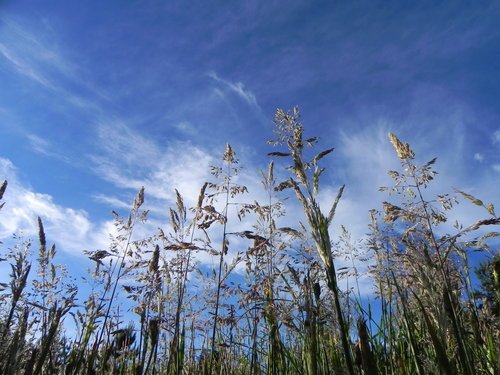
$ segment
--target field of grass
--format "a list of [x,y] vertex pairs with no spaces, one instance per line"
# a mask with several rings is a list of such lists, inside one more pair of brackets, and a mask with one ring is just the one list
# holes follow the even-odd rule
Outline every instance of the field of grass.
[[[140,190],[126,218],[114,213],[118,234],[107,249],[87,252],[95,267],[88,277],[91,292],[77,301],[78,285],[71,281],[64,266],[57,263],[56,247],[48,244],[42,220],[38,219],[39,236],[36,245],[19,239],[13,248],[1,248],[1,261],[10,266],[10,274],[0,275],[0,374],[321,374],[492,374],[500,374],[500,277],[499,232],[493,231],[500,223],[493,206],[463,192],[430,196],[426,189],[435,176],[434,159],[420,166],[411,147],[390,133],[387,146],[393,148],[402,168],[389,172],[394,184],[383,189],[389,194],[380,211],[371,211],[370,233],[364,244],[350,244],[347,230],[339,244],[332,242],[330,229],[345,187],[341,187],[329,207],[319,207],[318,194],[324,161],[334,149],[314,151],[319,139],[304,137],[298,109],[276,112],[272,157],[289,174],[286,180],[277,182],[274,161],[260,177],[268,199],[264,202],[243,203],[247,188],[236,183],[239,166],[234,150],[228,144],[219,165],[212,167],[213,180],[202,185],[196,206],[186,208],[181,192],[176,191],[177,203],[170,211],[170,231],[162,230],[138,241],[133,231],[147,219],[148,212],[142,209],[147,191]],[[359,278],[359,273],[339,268],[337,260],[348,255],[365,262],[375,295],[373,305],[366,304],[356,287],[345,291],[338,286],[344,277]],[[473,223],[456,224],[454,233],[443,233],[447,215],[459,198],[484,208],[484,219]],[[287,193],[297,201],[304,213],[303,225],[297,228],[280,227],[277,223],[284,214]],[[239,218],[255,225],[228,232],[229,210],[236,210]],[[486,261],[476,270],[480,283],[472,283],[471,253],[479,253]],[[207,272],[196,259],[204,252],[216,259],[215,267]],[[132,301],[134,321],[124,320],[123,299]],[[1,205],[8,204],[8,181],[0,187]],[[70,337],[65,332],[65,321],[72,321],[77,333]],[[246,250],[231,248],[236,237]]]

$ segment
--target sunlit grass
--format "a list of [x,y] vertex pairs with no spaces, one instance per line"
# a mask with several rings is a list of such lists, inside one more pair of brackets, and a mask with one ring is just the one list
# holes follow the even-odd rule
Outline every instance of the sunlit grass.
[[[220,164],[212,167],[213,180],[203,185],[195,207],[187,208],[181,192],[176,191],[176,205],[170,211],[170,230],[164,228],[146,238],[135,240],[136,227],[147,220],[148,212],[141,209],[148,193],[141,189],[125,218],[114,212],[117,233],[107,250],[97,249],[86,253],[95,267],[89,276],[93,288],[84,300],[76,300],[78,286],[71,282],[64,267],[57,264],[56,246],[49,246],[42,220],[38,219],[38,251],[31,242],[19,241],[13,248],[3,249],[1,261],[10,264],[10,273],[0,279],[0,374],[309,374],[498,374],[500,370],[500,268],[497,232],[485,230],[500,223],[493,206],[459,190],[455,194],[485,209],[485,219],[474,223],[457,224],[454,234],[446,234],[442,227],[457,201],[454,195],[429,196],[426,189],[435,176],[435,159],[420,165],[411,146],[390,133],[389,139],[401,163],[400,170],[388,171],[395,184],[381,189],[390,194],[379,211],[371,211],[370,233],[365,243],[349,244],[347,229],[338,245],[331,242],[331,225],[344,190],[343,185],[325,212],[317,201],[321,175],[329,171],[320,165],[333,149],[315,152],[318,138],[305,138],[298,108],[288,112],[279,109],[274,120],[276,139],[270,143],[282,149],[269,153],[278,161],[286,160],[287,179],[276,181],[274,161],[261,175],[267,201],[245,203],[247,188],[234,183],[240,167],[234,151],[228,144]],[[340,280],[350,275],[337,267],[343,256],[358,257],[366,263],[368,272],[362,276],[372,280],[376,303],[367,306],[361,299],[359,290],[340,290]],[[304,210],[304,224],[297,228],[279,227],[279,220],[285,213],[286,203],[283,199],[288,190]],[[479,268],[482,287],[471,282],[471,252],[481,252],[487,261]],[[215,258],[213,269],[208,271],[196,259],[203,252]],[[134,321],[124,321],[121,300],[130,299]],[[65,335],[64,320],[74,320],[77,332],[72,338]],[[1,208],[9,200],[6,181],[0,187]],[[231,243],[238,237],[240,246],[235,249]],[[250,228],[242,225],[250,219],[254,222]]]

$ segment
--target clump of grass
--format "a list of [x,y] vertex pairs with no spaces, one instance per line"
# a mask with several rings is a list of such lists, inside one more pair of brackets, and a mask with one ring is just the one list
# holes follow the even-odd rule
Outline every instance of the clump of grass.
[[312,146],[318,142],[317,138],[303,139],[303,127],[299,120],[300,115],[297,107],[290,112],[286,113],[282,110],[278,110],[274,121],[278,138],[270,143],[274,145],[287,145],[288,153],[278,152],[269,153],[272,156],[289,157],[293,163],[288,168],[294,176],[280,184],[276,189],[281,190],[288,188],[292,188],[303,208],[308,222],[310,231],[318,253],[325,267],[329,288],[333,292],[334,300],[346,365],[349,374],[354,375],[354,371],[349,340],[348,328],[345,322],[344,312],[341,306],[336,270],[332,254],[332,244],[330,238],[329,227],[333,219],[339,201],[345,186],[341,187],[327,215],[323,213],[317,201],[320,176],[324,172],[324,168],[319,167],[318,162],[333,151],[333,148],[322,151],[309,160],[305,159],[304,146]]
[[[489,336],[493,331],[482,330],[478,323],[480,316],[471,289],[469,254],[473,251],[484,251],[485,239],[497,236],[494,232],[481,236],[481,241],[473,237],[475,231],[487,225],[498,225],[500,221],[495,215],[493,204],[484,205],[480,200],[465,193],[458,192],[476,204],[484,207],[491,217],[473,224],[466,228],[456,225],[457,231],[454,235],[444,234],[443,225],[447,221],[446,214],[457,202],[456,198],[446,194],[438,195],[433,199],[426,199],[424,190],[437,174],[433,169],[436,159],[419,166],[415,161],[416,155],[409,145],[401,141],[393,133],[388,136],[401,162],[403,171],[388,171],[396,183],[393,187],[381,189],[390,192],[393,197],[399,198],[399,202],[383,202],[383,226],[374,218],[372,226],[373,234],[371,245],[376,254],[377,263],[374,269],[383,303],[383,339],[385,350],[402,350],[397,361],[402,361],[403,365],[393,362],[384,365],[393,369],[403,368],[421,373],[437,372],[455,374],[495,373],[497,365],[483,354],[492,352],[482,344],[481,336]],[[408,342],[407,348],[401,345],[404,340]],[[467,242],[461,239],[468,236]]]
[[[277,138],[271,143],[285,148],[270,154],[290,161],[287,180],[278,184],[274,161],[261,175],[266,201],[242,202],[236,199],[248,190],[236,183],[240,167],[232,146],[226,146],[221,165],[211,169],[215,182],[204,183],[194,207],[187,208],[181,191],[175,191],[175,205],[169,211],[170,227],[139,239],[135,238],[136,226],[147,219],[144,188],[139,191],[129,214],[122,216],[113,211],[118,232],[107,250],[99,249],[86,252],[93,267],[87,280],[92,290],[78,303],[77,286],[57,260],[56,246],[49,246],[43,221],[37,217],[39,250],[34,254],[32,241],[15,236],[14,245],[3,252],[0,261],[11,270],[0,283],[0,373],[5,374],[248,374],[255,375],[348,373],[353,374],[497,374],[500,370],[500,266],[498,248],[499,233],[487,229],[500,224],[493,205],[462,191],[430,197],[426,189],[436,176],[435,159],[420,165],[411,146],[390,133],[389,139],[401,163],[401,170],[389,171],[395,185],[380,190],[391,193],[379,210],[371,210],[370,234],[366,242],[352,242],[347,228],[342,227],[338,242],[332,243],[330,227],[345,187],[341,186],[326,214],[318,203],[320,179],[325,170],[320,164],[333,148],[309,155],[319,139],[305,137],[297,108],[289,112],[277,110],[274,124]],[[456,227],[451,235],[446,223],[448,213],[458,202],[458,196],[485,210],[486,219]],[[296,196],[308,225],[298,224],[298,228],[282,227],[280,222],[286,214],[286,192]],[[371,277],[378,301],[365,303],[357,280]],[[488,259],[478,269],[480,286],[472,282],[470,252],[480,252]],[[75,319],[76,337],[66,337],[64,326],[70,315]],[[343,278],[353,278],[358,293],[338,288]],[[198,262],[197,254],[211,255],[214,265],[210,267]],[[6,180],[0,187],[0,210],[8,187]],[[336,261],[349,259],[353,266],[336,268]],[[366,263],[369,271],[363,274],[353,260]]]
[[[38,268],[37,273],[37,278],[30,280],[32,266],[31,257],[31,241],[23,241],[13,247],[2,261],[9,261],[11,269],[10,283],[1,283],[5,293],[1,295],[0,301],[2,309],[6,308],[6,315],[2,316],[0,327],[0,368],[2,374],[18,374],[22,373],[31,374],[56,373],[62,370],[66,357],[65,350],[65,340],[62,336],[64,319],[75,306],[77,287],[69,281],[64,267],[53,263],[56,252],[55,244],[48,248],[42,220],[38,217],[39,252],[36,260]],[[0,189],[0,199],[3,198],[7,185],[5,181]]]

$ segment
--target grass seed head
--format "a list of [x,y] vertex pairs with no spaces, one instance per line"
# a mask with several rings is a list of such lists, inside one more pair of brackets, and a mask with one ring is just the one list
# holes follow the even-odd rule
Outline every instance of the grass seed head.
[[391,143],[395,149],[399,158],[402,160],[411,159],[413,159],[415,156],[414,152],[411,149],[408,143],[404,143],[399,140],[393,133],[389,133],[388,136]]

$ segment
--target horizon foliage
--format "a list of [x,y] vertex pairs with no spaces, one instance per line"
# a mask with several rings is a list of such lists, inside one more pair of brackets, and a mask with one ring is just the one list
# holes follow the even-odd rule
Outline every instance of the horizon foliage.
[[[276,180],[274,161],[260,174],[267,201],[245,202],[247,188],[236,183],[240,167],[235,151],[228,144],[219,165],[211,167],[212,179],[202,186],[195,207],[185,207],[182,192],[176,191],[176,205],[169,210],[170,228],[162,228],[145,238],[136,239],[137,227],[146,221],[149,213],[142,208],[147,194],[142,187],[126,217],[113,211],[117,232],[108,249],[85,252],[94,265],[86,280],[91,291],[81,300],[77,298],[79,287],[69,276],[65,266],[58,264],[55,244],[49,247],[42,220],[38,217],[38,250],[35,254],[32,241],[18,238],[14,247],[2,250],[0,261],[8,263],[11,271],[0,280],[0,374],[15,374],[271,374],[369,374],[490,374],[500,374],[500,287],[499,232],[486,230],[500,224],[495,207],[457,189],[454,194],[429,195],[425,188],[434,180],[436,158],[420,165],[411,146],[389,133],[389,138],[402,167],[388,172],[394,184],[380,189],[390,195],[379,210],[371,210],[370,233],[365,242],[352,243],[347,229],[343,227],[339,242],[332,242],[330,227],[345,187],[341,187],[325,212],[319,203],[320,177],[327,170],[319,164],[334,150],[315,151],[319,138],[305,138],[298,107],[288,112],[278,109],[274,121],[276,138],[268,143],[281,149],[268,155],[287,161],[285,181]],[[486,218],[474,223],[456,223],[454,234],[448,234],[443,226],[457,201],[456,195],[484,209]],[[279,222],[286,213],[285,194],[289,189],[303,209],[305,220],[298,228],[280,227]],[[372,280],[375,300],[363,300],[358,287],[341,290],[339,280],[353,278],[356,286],[361,276]],[[485,260],[477,270],[481,285],[478,291],[471,278],[471,254],[478,251]],[[214,259],[211,270],[196,259],[202,253]],[[77,333],[70,338],[65,331],[65,321],[73,320]],[[6,180],[0,187],[0,218],[3,205],[8,186]],[[365,263],[367,271],[360,275],[353,260]],[[345,259],[353,261],[353,268],[337,267]],[[124,313],[124,299],[130,300],[131,311]]]

